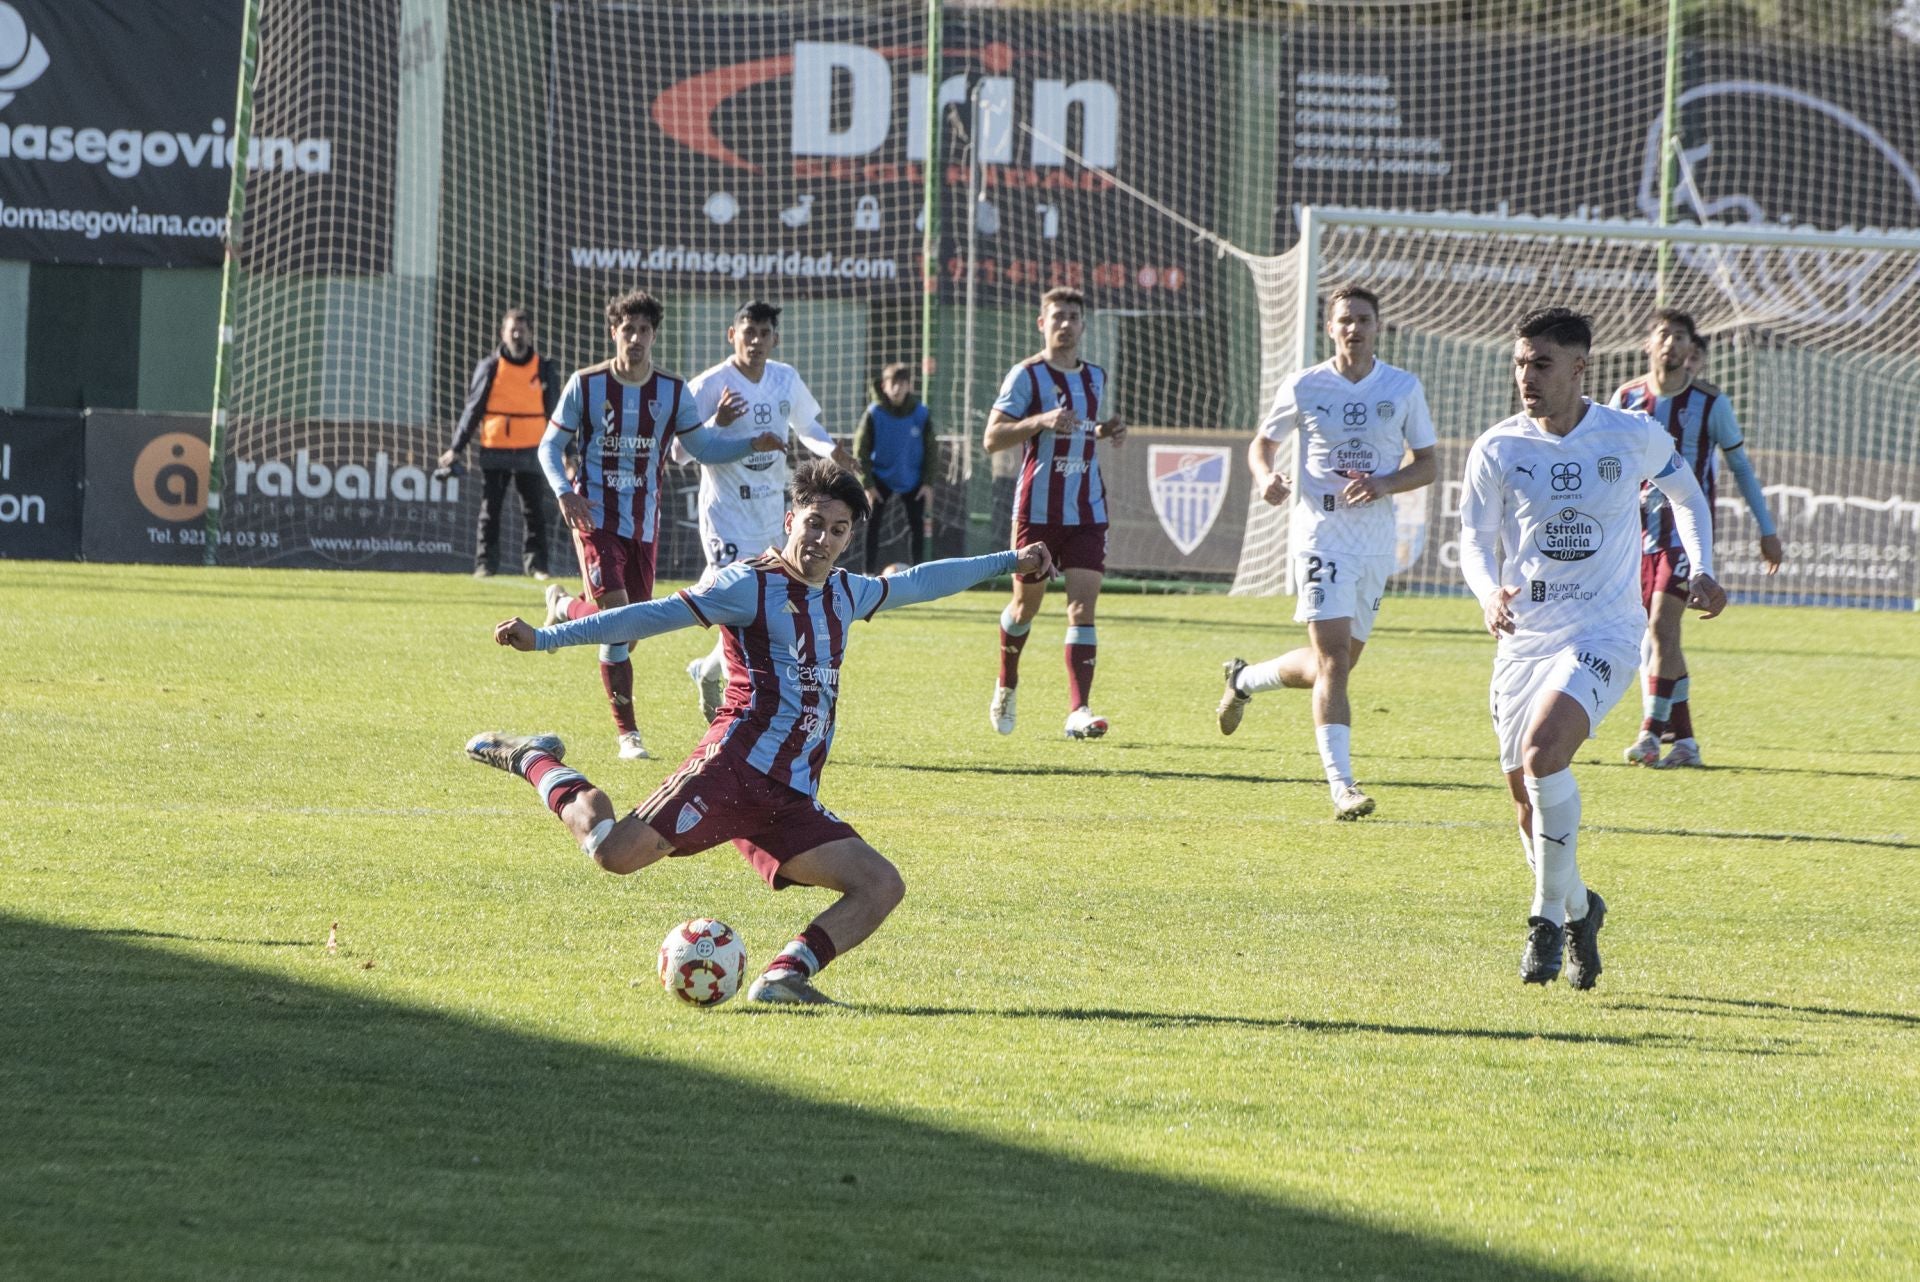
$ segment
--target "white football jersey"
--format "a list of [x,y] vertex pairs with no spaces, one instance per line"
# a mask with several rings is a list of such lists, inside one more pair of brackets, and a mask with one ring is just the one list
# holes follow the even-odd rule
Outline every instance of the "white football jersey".
[[1279,386],[1259,434],[1278,442],[1297,428],[1301,438],[1294,465],[1278,459],[1284,471],[1293,472],[1289,530],[1291,548],[1363,556],[1393,556],[1396,540],[1394,504],[1387,500],[1353,506],[1340,497],[1350,478],[1399,470],[1405,450],[1432,447],[1437,439],[1421,383],[1415,374],[1376,359],[1372,370],[1359,382],[1349,382],[1329,361],[1288,375]]
[[1462,526],[1476,530],[1484,547],[1500,547],[1498,586],[1521,589],[1510,604],[1516,630],[1499,638],[1500,653],[1517,657],[1544,657],[1577,642],[1617,645],[1636,652],[1647,618],[1640,596],[1640,484],[1679,463],[1666,429],[1645,414],[1587,403],[1585,415],[1565,437],[1556,436],[1522,413],[1492,426],[1474,444],[1468,457],[1461,511]]
[[[790,476],[786,443],[797,436],[810,451],[823,457],[832,455],[833,442],[818,421],[821,408],[792,365],[768,360],[758,383],[751,381],[730,359],[701,373],[688,383],[708,431],[725,440],[749,439],[768,431],[783,438],[780,450],[755,452],[738,461],[701,467],[697,504],[699,528],[709,567],[717,568],[784,543],[785,488]],[[747,411],[727,427],[720,427],[714,421],[719,401],[730,388],[747,401]],[[681,464],[692,461],[676,441],[672,458]]]

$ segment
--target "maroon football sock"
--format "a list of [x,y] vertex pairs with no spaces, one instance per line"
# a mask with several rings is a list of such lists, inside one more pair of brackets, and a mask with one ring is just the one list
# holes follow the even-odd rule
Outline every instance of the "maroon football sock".
[[1019,658],[1030,633],[1024,632],[1018,635],[1009,634],[1003,627],[1000,631],[1000,660],[998,684],[1007,689],[1017,688],[1019,676]]
[[543,752],[533,752],[521,761],[521,773],[542,797],[545,804],[558,816],[576,796],[592,787],[585,778],[550,754]]
[[[1676,739],[1694,739],[1694,728],[1691,720],[1690,707],[1690,699],[1678,698],[1671,703],[1671,729]],[[1677,681],[1684,681],[1687,674],[1683,674]]]
[[823,970],[837,955],[838,949],[817,922],[808,926],[785,947],[766,967],[768,972],[790,969],[799,971],[809,978]]
[[1659,735],[1668,729],[1673,713],[1671,700],[1676,680],[1648,675],[1645,680],[1646,692],[1642,731]]
[[1069,680],[1070,709],[1088,706],[1095,672],[1095,659],[1097,646],[1093,644],[1066,644],[1065,649],[1065,659]]
[[622,734],[638,732],[633,702],[633,668],[630,658],[615,663],[602,662],[600,666],[603,683],[618,731]]

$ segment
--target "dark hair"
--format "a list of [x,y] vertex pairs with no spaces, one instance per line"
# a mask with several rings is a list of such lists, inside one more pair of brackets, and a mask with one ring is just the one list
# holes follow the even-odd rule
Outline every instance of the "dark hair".
[[1693,336],[1693,341],[1702,354],[1706,352],[1710,344],[1710,336],[1708,333],[1696,330]]
[[866,519],[870,514],[870,505],[864,489],[856,476],[823,459],[812,459],[801,464],[792,471],[787,491],[790,506],[795,509],[817,505],[825,501],[836,500],[846,504],[856,519]]
[[783,308],[761,300],[751,300],[738,307],[730,324],[737,324],[744,320],[749,322],[777,327]]
[[1592,324],[1590,318],[1564,307],[1547,307],[1528,312],[1514,325],[1512,333],[1515,339],[1542,339],[1555,345],[1585,352],[1590,350],[1592,341]]
[[877,400],[885,401],[884,385],[895,377],[904,375],[911,379],[912,373],[912,366],[905,362],[895,362],[887,365],[873,381],[872,389]]
[[1051,304],[1073,304],[1085,308],[1085,296],[1081,291],[1065,286],[1059,286],[1047,290],[1040,299],[1042,312]]
[[1349,300],[1367,303],[1372,309],[1377,320],[1382,313],[1378,296],[1373,291],[1357,285],[1345,284],[1336,288],[1327,296],[1326,305],[1328,316],[1339,302]]
[[664,308],[660,302],[644,290],[635,289],[609,299],[605,312],[608,325],[612,327],[617,326],[625,319],[632,317],[644,318],[653,329],[660,329],[664,316]]
[[524,323],[531,328],[533,324],[532,314],[525,307],[516,307],[509,308],[502,316],[502,325],[516,321]]
[[1672,324],[1686,331],[1690,341],[1704,345],[1704,340],[1698,329],[1694,318],[1687,312],[1675,308],[1663,307],[1655,310],[1648,327],[1649,331],[1663,324]]

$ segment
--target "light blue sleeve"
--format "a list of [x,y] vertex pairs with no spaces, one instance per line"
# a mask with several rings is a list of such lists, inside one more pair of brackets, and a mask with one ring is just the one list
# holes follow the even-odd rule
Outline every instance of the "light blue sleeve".
[[703,411],[703,396],[691,385],[684,385],[674,423],[676,432],[684,433],[701,427],[713,414],[718,398],[716,393]]
[[1766,501],[1761,482],[1744,446],[1744,440],[1733,410],[1725,396],[1715,400],[1706,425],[1711,439],[1724,451],[1728,467],[1763,537],[1776,534],[1775,522]]
[[868,620],[878,612],[942,598],[975,586],[997,575],[1012,572],[1019,557],[1015,550],[1007,550],[970,558],[955,558],[927,562],[897,574],[881,577],[848,575],[857,616]]
[[1033,383],[1024,365],[1016,365],[1008,373],[991,408],[997,410],[1016,420],[1029,416],[1033,409]]
[[570,486],[565,469],[565,449],[569,433],[551,421],[542,438],[537,451],[538,462],[553,492],[558,495],[570,492]]
[[669,597],[606,610],[587,617],[536,630],[536,650],[545,651],[586,644],[624,644],[693,626],[742,625],[752,622],[758,611],[758,575],[741,564],[722,569],[706,586],[683,590]]
[[550,421],[568,433],[577,433],[582,426],[584,392],[580,375],[578,371],[570,376],[563,389]]
[[700,427],[697,420],[692,425],[681,427],[674,439],[688,455],[702,464],[723,464],[737,461],[754,452],[751,436],[728,440],[718,435],[717,430]]
[[535,631],[535,647],[539,652],[586,644],[624,644],[695,625],[699,620],[680,595],[668,598],[632,604]]

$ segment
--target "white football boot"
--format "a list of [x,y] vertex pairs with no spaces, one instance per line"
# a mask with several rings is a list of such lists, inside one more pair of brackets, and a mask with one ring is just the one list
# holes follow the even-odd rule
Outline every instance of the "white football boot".
[[1009,735],[1014,731],[1016,720],[1016,689],[997,686],[989,706],[990,723],[995,731],[1002,735]]
[[1070,713],[1065,721],[1064,732],[1066,737],[1076,739],[1093,739],[1101,737],[1108,731],[1109,726],[1107,720],[1092,713],[1086,705],[1081,705]]
[[638,730],[620,734],[618,738],[618,757],[624,760],[644,760],[650,758],[650,754],[645,745]]
[[1340,788],[1333,800],[1336,820],[1354,820],[1373,813],[1375,806],[1375,801],[1356,784],[1347,784]]
[[1657,734],[1649,730],[1643,730],[1638,737],[1624,752],[1625,761],[1629,764],[1652,767],[1659,765],[1660,749],[1660,742]]
[[1669,750],[1665,758],[1657,762],[1657,768],[1664,769],[1695,767],[1704,767],[1704,761],[1696,740],[1690,738],[1677,740]]
[[568,617],[567,611],[572,599],[560,583],[549,583],[545,591],[546,614],[543,626],[549,628],[566,621]]
[[814,987],[808,978],[797,969],[783,968],[778,970],[761,973],[750,986],[747,995],[748,1002],[771,1004],[816,1005],[841,1005]]
[[716,717],[724,699],[725,683],[719,676],[708,677],[708,656],[702,656],[689,662],[686,671],[698,690],[700,711],[704,721],[710,724]]

